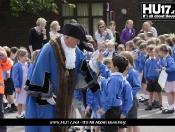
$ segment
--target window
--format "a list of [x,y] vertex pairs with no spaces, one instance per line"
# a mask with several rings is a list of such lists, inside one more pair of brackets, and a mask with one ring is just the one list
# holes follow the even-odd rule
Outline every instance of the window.
[[104,15],[104,9],[106,8],[106,4],[105,2],[101,3],[82,3],[78,2],[80,3],[74,3],[76,6],[77,7],[73,9],[68,6],[67,4],[63,4],[62,7],[62,11],[63,23],[64,25],[68,23],[70,19],[75,19],[79,23],[86,29],[87,29],[88,33],[93,36],[95,35],[95,31],[97,30],[97,25],[98,21],[102,19],[106,21],[106,15]]

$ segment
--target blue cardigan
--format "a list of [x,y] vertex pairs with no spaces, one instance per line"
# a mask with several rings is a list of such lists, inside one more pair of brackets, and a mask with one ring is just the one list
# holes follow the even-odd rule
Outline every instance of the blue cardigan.
[[[13,66],[12,71],[12,79],[14,84],[14,88],[20,88],[21,89],[23,81],[23,70],[20,62],[18,62]],[[30,66],[30,62],[28,62],[28,68]]]

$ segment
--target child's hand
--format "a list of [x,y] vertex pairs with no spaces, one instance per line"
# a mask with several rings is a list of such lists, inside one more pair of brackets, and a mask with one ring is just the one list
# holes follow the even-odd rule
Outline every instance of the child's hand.
[[78,105],[81,105],[81,101],[78,101]]
[[100,115],[104,115],[105,113],[106,112],[102,109],[99,109],[98,112]]
[[166,70],[166,67],[162,67],[162,70]]
[[97,59],[97,61],[98,63],[102,61],[103,60],[103,56],[102,53],[99,53],[99,55]]
[[160,72],[162,70],[160,69],[156,69],[156,72]]
[[17,94],[18,93],[19,95],[20,91],[20,88],[16,88],[15,90]]
[[89,113],[90,115],[90,107],[87,106],[85,110],[85,116]]
[[120,119],[125,119],[127,117],[121,114]]

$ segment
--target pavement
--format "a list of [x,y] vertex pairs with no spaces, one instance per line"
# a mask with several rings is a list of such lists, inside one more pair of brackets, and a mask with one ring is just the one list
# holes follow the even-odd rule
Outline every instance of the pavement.
[[[175,120],[175,113],[171,114],[163,114],[162,115],[161,110],[157,109],[154,109],[150,111],[145,111],[146,106],[142,103],[139,103],[138,118],[165,118],[163,119],[174,118]],[[139,132],[175,132],[175,126],[140,126],[140,130],[142,130]],[[7,132],[25,132],[24,127],[25,126],[7,126]],[[13,112],[15,113],[7,113],[5,114],[5,118],[16,118],[17,112]],[[163,104],[163,106],[167,106],[168,102],[167,104],[167,98],[165,92],[162,92]],[[77,118],[80,118],[80,115],[78,111],[77,112]],[[138,94],[138,98],[140,95],[141,94]],[[82,131],[78,131],[76,132],[80,132]],[[82,130],[82,127],[81,128]]]

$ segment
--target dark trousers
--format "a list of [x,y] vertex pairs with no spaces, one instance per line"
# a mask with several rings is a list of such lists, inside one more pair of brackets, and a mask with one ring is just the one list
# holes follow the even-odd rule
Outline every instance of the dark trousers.
[[[0,119],[3,119],[4,118],[4,114],[3,101],[3,96],[4,95],[0,94]],[[0,126],[0,132],[7,132],[7,130],[6,126]]]
[[[118,107],[111,107],[111,110],[110,108],[107,112],[106,110],[105,116],[105,119],[112,119],[117,120],[115,119],[120,119],[121,111],[120,106]],[[105,132],[118,132],[119,126],[105,126]]]

